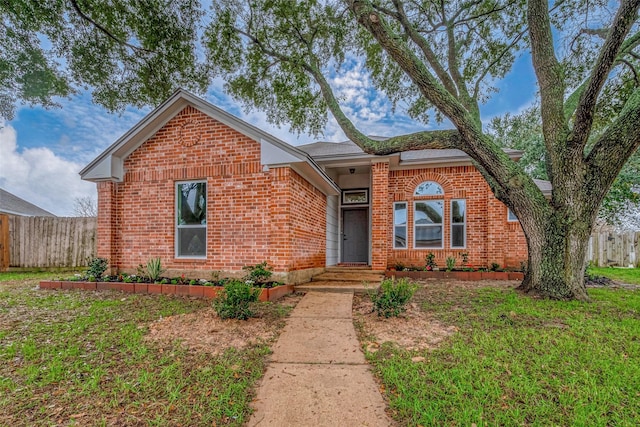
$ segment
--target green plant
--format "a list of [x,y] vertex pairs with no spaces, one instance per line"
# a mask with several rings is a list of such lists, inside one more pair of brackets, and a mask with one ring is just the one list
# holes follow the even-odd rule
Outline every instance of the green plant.
[[404,278],[397,280],[391,278],[383,280],[377,292],[370,292],[369,295],[374,306],[374,310],[378,316],[387,318],[392,317],[396,317],[406,310],[406,306],[413,296],[417,289],[417,285]]
[[268,281],[272,274],[271,268],[265,260],[264,262],[254,265],[243,266],[243,270],[247,271],[247,273],[244,277],[244,280],[249,280],[255,283],[263,283]]
[[451,256],[446,258],[446,267],[447,271],[452,271],[455,266],[456,262],[456,258]]
[[500,265],[497,263],[493,262],[493,264],[492,262],[489,268],[489,271],[498,271],[500,269]]
[[161,275],[165,271],[162,267],[161,260],[160,256],[156,258],[152,258],[147,261],[146,265],[143,269],[143,276],[147,277],[152,283],[158,281]]
[[109,261],[105,258],[98,257],[94,257],[89,261],[88,265],[88,269],[85,274],[89,277],[94,277],[94,280],[99,280],[103,277],[104,273],[107,269]]
[[254,288],[249,284],[239,280],[232,280],[227,283],[223,289],[214,300],[213,306],[217,313],[222,318],[232,318],[245,320],[253,316],[253,312],[252,305],[257,302],[261,291],[259,288]]
[[437,263],[435,261],[435,255],[431,252],[429,252],[426,257],[425,259],[426,263],[426,270],[432,271],[433,270],[437,267]]
[[404,271],[405,269],[405,265],[403,263],[399,262],[395,263],[394,267],[396,270],[397,271]]

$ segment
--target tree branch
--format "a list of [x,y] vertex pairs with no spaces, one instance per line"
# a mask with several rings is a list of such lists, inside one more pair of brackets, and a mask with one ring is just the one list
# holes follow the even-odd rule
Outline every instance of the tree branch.
[[624,44],[625,38],[634,24],[640,4],[640,0],[629,0],[622,2],[613,22],[592,72],[582,93],[576,109],[573,131],[568,143],[574,147],[584,147],[588,139],[594,116],[598,96],[607,79],[610,72],[615,63],[621,48]]
[[458,94],[454,84],[449,75],[441,64],[436,55],[429,45],[428,41],[421,35],[415,29],[410,23],[407,16],[402,3],[398,0],[393,0],[393,3],[397,11],[393,16],[402,26],[405,32],[423,53],[426,59],[444,86],[452,95],[457,97]]
[[117,43],[121,45],[129,48],[133,51],[137,53],[143,52],[150,53],[155,53],[155,51],[150,50],[137,46],[131,44],[117,37],[103,26],[84,13],[79,6],[76,0],[70,0],[71,5],[78,15],[84,20],[88,22],[108,37]]
[[[534,68],[539,82],[541,98],[541,107],[543,127],[543,132],[547,146],[554,146],[564,140],[568,130],[564,115],[564,91],[565,87],[562,67],[555,55],[554,46],[548,9],[548,0],[529,0],[528,5],[527,17],[529,24],[529,30]],[[548,150],[552,153],[556,150]]]
[[602,189],[603,193],[597,197],[603,197],[625,163],[616,161],[612,163],[611,159],[628,159],[640,146],[640,132],[636,131],[640,119],[640,88],[637,88],[627,101],[621,112],[614,122],[604,131],[586,158],[586,163],[589,168],[589,175],[594,183],[592,187]]

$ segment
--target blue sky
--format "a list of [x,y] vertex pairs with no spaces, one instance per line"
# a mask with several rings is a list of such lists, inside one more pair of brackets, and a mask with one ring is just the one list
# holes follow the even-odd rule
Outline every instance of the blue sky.
[[[61,108],[46,110],[40,107],[19,106],[14,120],[0,123],[0,187],[59,216],[72,216],[75,197],[96,197],[95,184],[81,181],[78,174],[80,170],[148,113],[151,108],[141,110],[130,108],[119,114],[110,113],[101,107],[93,104],[89,93],[83,93],[70,99],[61,99]],[[416,131],[426,128],[399,113],[392,116],[387,99],[371,92],[367,78],[357,66],[343,71],[331,81],[344,102],[345,111],[362,131],[368,134],[385,136]],[[482,107],[483,121],[508,112],[515,113],[529,106],[534,100],[536,89],[530,57],[524,56],[517,60],[508,76],[497,84],[499,91]],[[204,97],[210,102],[294,145],[299,145],[317,140],[334,141],[344,140],[344,135],[333,119],[329,122],[323,135],[317,138],[309,135],[293,135],[285,128],[278,128],[267,123],[266,115],[259,111],[245,112],[238,103],[223,92],[223,81],[217,80]]]

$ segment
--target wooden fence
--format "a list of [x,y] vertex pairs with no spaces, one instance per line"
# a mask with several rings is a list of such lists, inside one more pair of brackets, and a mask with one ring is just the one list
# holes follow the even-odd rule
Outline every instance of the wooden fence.
[[97,223],[96,218],[29,217],[0,215],[0,271],[10,269],[47,268],[70,268],[86,266],[88,259],[95,256],[96,250],[96,233]]
[[627,267],[632,266],[636,267],[640,266],[638,257],[640,249],[640,232],[629,232],[621,234],[617,234],[612,232],[592,233],[589,244],[588,259],[595,265],[600,267],[611,266],[616,266]]

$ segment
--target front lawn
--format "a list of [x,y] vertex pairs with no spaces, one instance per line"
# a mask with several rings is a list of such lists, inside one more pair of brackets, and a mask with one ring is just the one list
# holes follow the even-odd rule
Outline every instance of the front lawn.
[[486,282],[478,286],[457,287],[453,282],[432,282],[417,292],[415,299],[432,320],[457,327],[458,331],[433,350],[408,351],[388,342],[367,356],[382,383],[393,414],[400,425],[419,426],[463,425],[492,426],[551,425],[640,426],[640,290],[608,289],[590,289],[592,303],[564,302],[541,300],[522,295],[507,286]]
[[[266,344],[253,345],[243,350],[230,349],[217,356],[206,352],[189,349],[178,341],[163,344],[144,339],[150,322],[180,313],[198,312],[211,304],[204,300],[173,298],[160,295],[132,295],[115,292],[43,291],[37,289],[37,280],[56,277],[56,274],[19,275],[13,274],[0,274],[0,425],[167,425],[241,425],[246,419],[254,385],[263,372],[268,348]],[[273,316],[284,316],[287,310],[275,309]]]
[[629,284],[635,284],[640,285],[640,268],[627,268],[605,267],[588,267],[588,273],[592,275],[599,276],[603,276],[611,279],[618,282]]

